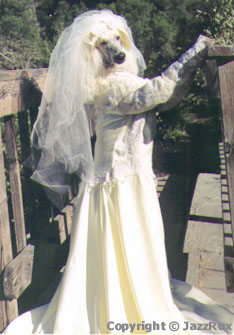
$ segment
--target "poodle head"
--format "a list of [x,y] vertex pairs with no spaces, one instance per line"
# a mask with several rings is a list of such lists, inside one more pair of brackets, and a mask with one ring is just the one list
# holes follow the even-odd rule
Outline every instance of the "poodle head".
[[125,61],[126,55],[126,49],[124,48],[124,44],[122,40],[120,32],[117,30],[106,30],[97,40],[95,44],[95,46],[101,54],[102,56],[104,65],[106,68],[115,66],[115,64],[121,64]]
[[86,42],[92,50],[93,55],[97,55],[97,51],[101,57],[103,65],[106,70],[112,70],[124,68],[127,69],[128,65],[129,51],[131,47],[131,42],[127,33],[123,29],[114,26],[105,22],[102,22],[92,27],[87,37]]

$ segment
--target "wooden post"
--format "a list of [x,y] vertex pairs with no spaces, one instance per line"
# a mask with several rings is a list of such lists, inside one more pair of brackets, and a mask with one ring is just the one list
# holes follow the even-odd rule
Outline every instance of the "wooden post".
[[232,61],[219,67],[220,94],[221,94],[222,117],[223,121],[223,134],[224,150],[226,158],[227,170],[228,178],[228,185],[230,201],[231,209],[230,207],[231,213],[232,231],[234,231],[234,126],[234,94],[233,96],[234,88],[234,80],[233,82],[234,74],[234,61]]
[[31,151],[30,144],[29,122],[29,119],[27,111],[23,112],[18,113],[18,117],[19,131],[21,146],[20,144],[21,154],[21,161],[23,161],[27,159],[30,155]]
[[11,191],[12,203],[13,209],[14,223],[16,239],[16,245],[18,253],[26,247],[26,239],[24,217],[24,213],[22,195],[20,175],[20,169],[18,159],[16,141],[16,133],[15,129],[14,116],[6,116],[5,119],[6,145],[7,153],[7,159],[9,166],[10,185]]
[[217,63],[216,59],[207,59],[205,63],[206,76],[207,84],[207,91],[210,102],[213,103],[214,101],[214,99],[216,99],[220,98],[219,84],[218,77],[218,70]]
[[31,284],[32,276],[33,263],[34,253],[34,246],[29,244],[22,252],[18,254],[16,258],[15,258],[9,263],[7,265],[4,271],[3,280],[3,289],[5,298],[9,299],[9,300],[20,297],[24,290]]
[[[2,272],[5,267],[12,259],[12,250],[10,229],[7,200],[6,187],[5,182],[4,165],[2,145],[1,134],[1,126],[0,129],[0,249],[1,247],[0,254],[0,272]],[[11,321],[18,315],[18,311],[17,300],[15,299],[11,301],[0,301],[0,330],[3,330],[9,323]]]

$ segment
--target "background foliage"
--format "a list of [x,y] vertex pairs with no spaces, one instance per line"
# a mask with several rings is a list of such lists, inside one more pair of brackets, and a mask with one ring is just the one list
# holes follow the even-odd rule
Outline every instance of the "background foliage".
[[90,0],[86,1],[74,0],[16,0],[0,0],[0,41],[1,45],[0,68],[7,69],[47,66],[50,54],[62,30],[73,21],[74,17],[87,9],[96,9],[109,8],[116,13],[124,16],[132,29],[135,41],[138,46],[144,54],[148,67],[146,75],[152,77],[164,69],[195,41],[199,34],[203,33],[212,36],[222,43],[232,43],[234,35],[233,0],[157,0],[153,1],[147,0],[108,0],[98,1]]

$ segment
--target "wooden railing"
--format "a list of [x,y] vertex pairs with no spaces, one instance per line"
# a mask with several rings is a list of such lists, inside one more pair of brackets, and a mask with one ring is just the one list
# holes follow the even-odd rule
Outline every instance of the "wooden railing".
[[208,54],[210,60],[208,61],[210,70],[208,76],[208,86],[210,93],[210,101],[211,105],[216,99],[220,106],[220,116],[221,122],[220,126],[222,131],[222,141],[219,145],[220,161],[220,172],[222,188],[223,228],[224,226],[224,240],[225,252],[228,256],[233,253],[234,212],[234,98],[233,100],[234,92],[234,46],[214,46],[209,49]]
[[[45,272],[48,265],[50,273],[47,283],[54,277],[56,273],[66,260],[58,260],[57,246],[64,244],[69,236],[73,211],[72,202],[56,215],[56,211],[46,198],[45,194],[40,192],[38,197],[35,183],[29,181],[31,171],[21,164],[28,158],[31,152],[30,137],[32,127],[37,116],[37,112],[41,97],[41,92],[46,79],[47,69],[29,69],[31,70],[0,71],[0,244],[1,248],[0,253],[0,332],[12,320],[18,315],[18,307],[17,300],[31,283],[33,266],[35,267],[34,253],[35,247],[38,254],[47,258],[53,263],[53,269],[47,264],[42,268]],[[32,215],[27,214],[27,208],[36,208],[35,213],[36,218]],[[38,216],[42,217],[44,222],[35,224]],[[39,241],[35,237],[36,231],[40,231]],[[46,221],[44,213],[45,207],[47,212]],[[26,192],[22,195],[22,185]],[[40,206],[44,200],[45,205]],[[23,185],[20,184],[23,178]],[[54,255],[52,260],[50,255]],[[40,274],[40,264],[38,270]]]

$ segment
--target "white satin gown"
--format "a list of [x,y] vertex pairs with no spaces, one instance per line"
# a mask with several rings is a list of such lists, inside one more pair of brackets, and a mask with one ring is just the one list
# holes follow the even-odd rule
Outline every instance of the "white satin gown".
[[[191,287],[187,283],[169,279],[165,248],[163,223],[155,186],[155,177],[152,170],[152,120],[155,115],[148,111],[157,105],[159,110],[167,109],[179,101],[188,89],[194,71],[201,64],[205,54],[205,44],[202,38],[190,49],[162,75],[151,80],[138,77],[125,72],[115,72],[108,74],[106,87],[95,103],[95,111],[97,118],[96,131],[97,139],[95,149],[95,171],[96,183],[83,184],[76,202],[68,261],[60,284],[52,300],[49,304],[25,313],[12,322],[5,331],[8,334],[58,334],[75,335],[123,333],[121,325],[125,324],[125,333],[142,334],[149,333],[149,326],[145,329],[143,324],[156,322],[159,326],[149,334],[223,334],[229,333],[217,329],[205,330],[186,330],[186,321],[194,323],[208,323],[211,319],[214,323],[233,324],[233,314],[223,307],[218,305],[199,290]],[[178,322],[180,327],[179,331],[170,331],[169,326],[172,321]],[[142,325],[130,329],[129,323]]]

